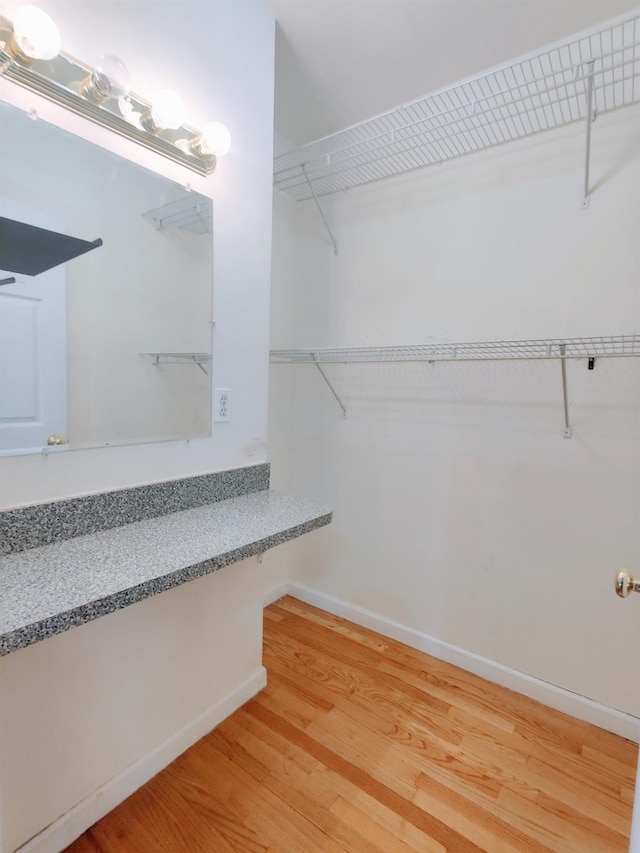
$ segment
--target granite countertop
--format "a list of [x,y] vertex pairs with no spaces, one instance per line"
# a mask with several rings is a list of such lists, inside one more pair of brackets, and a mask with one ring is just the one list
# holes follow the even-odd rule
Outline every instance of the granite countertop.
[[20,552],[0,558],[0,655],[4,655],[256,554],[331,522],[331,510],[312,501],[264,490],[241,496]]

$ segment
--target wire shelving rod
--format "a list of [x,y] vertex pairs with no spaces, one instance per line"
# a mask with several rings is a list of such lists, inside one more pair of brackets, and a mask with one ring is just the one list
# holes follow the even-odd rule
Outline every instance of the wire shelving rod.
[[611,22],[401,106],[276,158],[274,162],[274,186],[298,199],[308,199],[442,162],[549,130],[636,103],[640,100],[640,15]]
[[613,336],[493,341],[369,347],[344,347],[305,349],[275,349],[270,351],[270,361],[275,364],[315,364],[347,418],[347,410],[335,387],[321,368],[321,364],[441,362],[487,361],[534,361],[551,360],[560,361],[561,369],[564,418],[564,438],[570,438],[572,434],[569,412],[569,404],[566,360],[586,359],[591,370],[596,358],[640,357],[640,335],[619,335]]
[[[640,356],[640,335],[621,335],[615,336],[491,341],[486,342],[434,343],[411,345],[368,347],[348,347],[272,350],[270,355],[272,363],[314,363],[387,362],[485,360],[506,360],[594,358]],[[561,347],[566,347],[562,354]]]

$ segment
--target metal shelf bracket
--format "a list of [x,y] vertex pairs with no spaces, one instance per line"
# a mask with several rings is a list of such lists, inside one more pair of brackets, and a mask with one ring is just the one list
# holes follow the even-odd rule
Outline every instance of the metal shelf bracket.
[[194,355],[193,360],[194,362],[201,371],[207,376],[209,375],[208,372],[201,362]]
[[314,188],[312,183],[308,175],[305,164],[301,164],[301,168],[303,172],[313,198],[322,220],[327,231],[333,248],[334,255],[338,256],[338,250],[336,242],[325,216]]
[[587,76],[586,109],[586,131],[584,185],[583,198],[581,205],[582,209],[588,209],[590,202],[590,166],[591,144],[591,133],[592,125],[595,119],[593,92],[594,88],[594,71],[595,63],[592,59],[587,65],[588,69]]
[[563,394],[564,419],[565,423],[563,433],[563,437],[567,439],[572,438],[572,428],[570,424],[569,415],[568,394],[566,368],[566,344],[561,344],[559,347],[560,353]]
[[312,358],[314,363],[321,375],[327,385],[341,408],[345,419],[347,418],[347,411],[335,389],[323,370],[318,361],[317,355],[312,354]]

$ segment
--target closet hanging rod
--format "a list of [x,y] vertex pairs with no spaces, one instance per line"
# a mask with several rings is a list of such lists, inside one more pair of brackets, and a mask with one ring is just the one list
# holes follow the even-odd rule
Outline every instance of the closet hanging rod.
[[289,349],[271,350],[270,357],[271,363],[340,363],[448,361],[577,359],[581,358],[640,357],[640,335],[622,335],[620,336],[541,339],[501,341],[426,344],[398,346]]
[[342,410],[343,416],[347,418],[347,410],[341,397],[321,367],[321,363],[426,362],[446,361],[531,360],[559,360],[561,369],[564,420],[563,437],[569,439],[573,432],[570,420],[566,360],[571,359],[587,359],[589,370],[593,369],[595,358],[640,357],[640,335],[620,335],[622,336],[517,340],[511,341],[474,342],[374,347],[273,350],[270,355],[271,363],[282,363],[315,364]]

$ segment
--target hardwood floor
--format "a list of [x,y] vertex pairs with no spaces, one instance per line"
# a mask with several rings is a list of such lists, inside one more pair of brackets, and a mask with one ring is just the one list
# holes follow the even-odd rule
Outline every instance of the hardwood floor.
[[627,853],[638,748],[631,742],[566,716],[442,662],[288,597],[265,610],[265,662],[269,675],[268,687],[69,847],[68,853],[329,853],[478,853],[557,853]]

